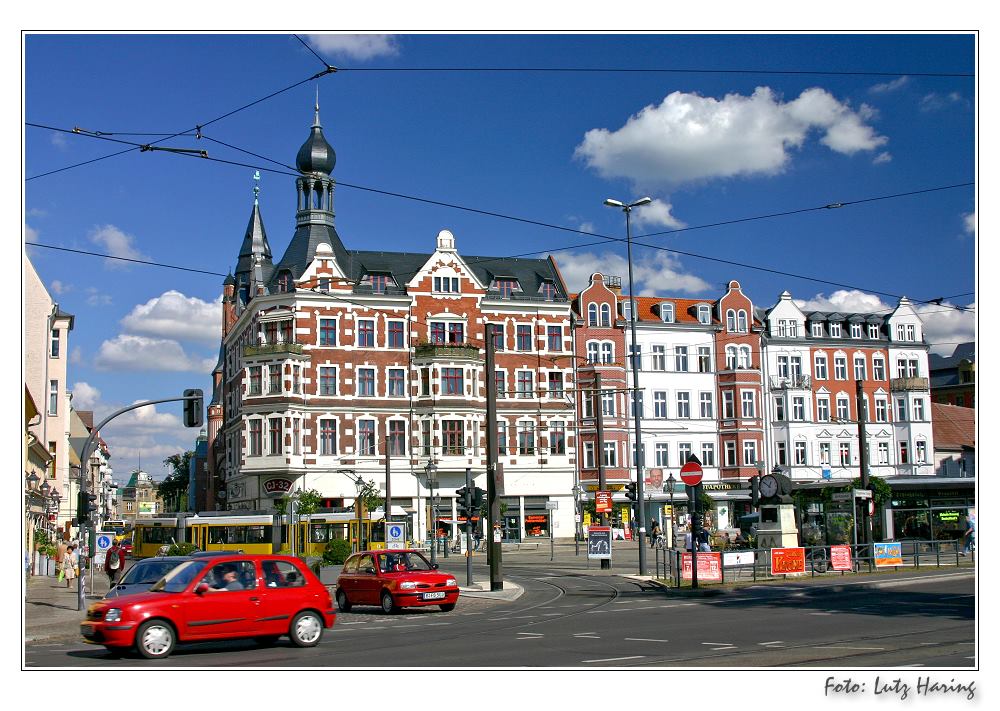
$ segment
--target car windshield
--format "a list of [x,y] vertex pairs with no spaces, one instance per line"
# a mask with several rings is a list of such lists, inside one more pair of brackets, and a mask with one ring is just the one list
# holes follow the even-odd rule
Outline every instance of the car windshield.
[[379,556],[379,563],[382,571],[388,572],[397,571],[428,571],[433,570],[430,563],[421,554],[414,552],[403,552],[399,553],[386,554]]
[[153,584],[175,567],[182,561],[151,560],[138,563],[128,570],[119,583],[120,585]]
[[206,565],[206,561],[197,561],[193,560],[184,562],[172,570],[150,588],[151,592],[163,592],[174,593],[181,592],[199,575]]

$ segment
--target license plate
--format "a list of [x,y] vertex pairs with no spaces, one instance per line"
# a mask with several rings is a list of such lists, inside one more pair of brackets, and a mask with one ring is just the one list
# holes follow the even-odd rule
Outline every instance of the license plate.
[[80,629],[81,634],[86,637],[93,637],[94,633],[92,625],[86,624],[81,624]]
[[445,592],[432,592],[430,593],[425,593],[422,595],[422,599],[425,600],[441,599],[445,598],[446,594]]

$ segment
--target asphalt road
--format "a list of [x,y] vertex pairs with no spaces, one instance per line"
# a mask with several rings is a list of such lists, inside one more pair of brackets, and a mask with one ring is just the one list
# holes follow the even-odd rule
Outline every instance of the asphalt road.
[[[151,662],[137,658],[114,659],[104,649],[73,640],[28,644],[25,663],[31,667],[323,667],[334,668],[569,667],[805,667],[937,667],[974,668],[975,614],[974,577],[952,571],[928,572],[919,578],[894,578],[875,581],[850,578],[755,585],[714,595],[686,595],[596,569],[556,568],[542,560],[505,568],[506,576],[524,588],[524,595],[512,602],[465,597],[450,614],[433,607],[386,615],[377,608],[356,608],[342,615],[316,648],[296,649],[286,639],[267,649],[250,642],[207,643],[178,648],[170,659]],[[443,566],[458,572],[459,564]]]

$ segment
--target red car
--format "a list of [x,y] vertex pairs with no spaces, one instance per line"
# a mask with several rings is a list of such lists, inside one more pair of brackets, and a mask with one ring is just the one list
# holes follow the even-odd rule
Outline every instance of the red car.
[[338,579],[336,596],[339,609],[346,613],[354,605],[380,605],[385,613],[393,613],[400,608],[437,605],[446,612],[454,609],[459,597],[459,590],[455,576],[438,571],[436,564],[430,564],[421,552],[414,550],[380,550],[355,553],[348,558]]
[[134,647],[143,657],[155,659],[168,657],[177,643],[242,638],[252,638],[263,644],[271,644],[286,634],[295,646],[310,647],[319,643],[324,629],[335,625],[336,613],[328,590],[300,560],[292,556],[227,554],[188,560],[175,567],[144,592],[100,601],[89,607],[85,621],[81,623],[81,634],[88,643],[105,645],[112,653],[123,653]]

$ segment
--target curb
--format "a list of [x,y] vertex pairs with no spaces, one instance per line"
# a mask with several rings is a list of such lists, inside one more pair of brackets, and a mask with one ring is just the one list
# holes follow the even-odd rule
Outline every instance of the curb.
[[499,591],[485,590],[478,586],[468,587],[460,586],[460,596],[484,599],[497,599],[507,601],[513,601],[519,598],[524,592],[523,588],[515,583],[505,580],[503,582],[503,589]]

